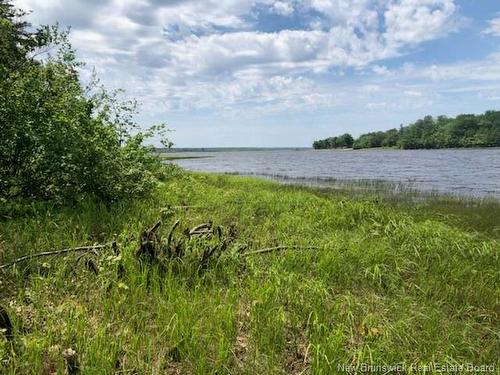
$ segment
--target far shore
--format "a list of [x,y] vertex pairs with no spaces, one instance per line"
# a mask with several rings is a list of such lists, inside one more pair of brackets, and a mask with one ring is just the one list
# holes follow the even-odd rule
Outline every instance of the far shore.
[[198,159],[211,158],[212,156],[172,156],[162,155],[164,154],[161,155],[162,160],[167,160],[165,161],[173,160],[192,159]]
[[244,147],[240,148],[236,147],[204,148],[200,148],[182,149],[184,148],[164,150],[159,149],[156,151],[162,153],[161,157],[165,160],[190,159],[205,158],[213,157],[208,155],[186,156],[174,156],[175,154],[200,153],[232,152],[253,151],[317,151],[322,152],[343,151],[408,151],[425,150],[429,151],[446,150],[469,150],[492,149],[498,149],[499,147],[495,146],[489,147],[461,147],[439,148],[426,148],[404,149],[396,147],[383,147],[361,148],[342,148],[320,149],[315,149],[311,147],[292,147],[282,148],[276,147],[248,148]]

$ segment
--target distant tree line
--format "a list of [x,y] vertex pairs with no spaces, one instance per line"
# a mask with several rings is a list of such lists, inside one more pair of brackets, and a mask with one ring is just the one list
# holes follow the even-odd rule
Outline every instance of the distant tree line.
[[337,137],[332,137],[321,140],[315,141],[312,146],[316,149],[327,149],[348,148],[352,148],[353,146],[354,139],[351,134],[346,133],[342,135]]
[[350,134],[345,134],[339,137],[333,137],[315,141],[312,146],[316,149],[354,148],[355,149],[385,147],[392,147],[404,149],[427,149],[473,147],[500,147],[500,111],[488,111],[481,115],[465,114],[452,118],[441,116],[435,118],[427,116],[407,126],[402,126],[398,129],[367,133],[354,140]]

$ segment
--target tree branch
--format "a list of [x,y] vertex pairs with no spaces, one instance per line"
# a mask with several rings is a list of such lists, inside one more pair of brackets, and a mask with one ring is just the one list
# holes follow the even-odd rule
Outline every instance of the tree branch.
[[88,252],[100,249],[103,249],[110,246],[110,244],[106,244],[104,245],[100,245],[86,246],[74,248],[70,248],[61,250],[43,252],[24,256],[15,260],[11,262],[0,266],[0,271],[10,267],[22,262],[36,258],[48,256],[59,255],[71,253],[76,252]]
[[265,248],[253,251],[242,253],[242,256],[247,256],[252,255],[269,253],[271,252],[284,250],[291,249],[301,250],[312,249],[318,249],[318,247],[310,246],[305,247],[297,246],[288,246],[284,245],[282,246],[273,247],[269,248]]

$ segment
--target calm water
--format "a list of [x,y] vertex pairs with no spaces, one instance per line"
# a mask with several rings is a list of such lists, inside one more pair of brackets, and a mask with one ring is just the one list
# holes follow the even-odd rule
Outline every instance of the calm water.
[[192,152],[172,155],[201,156],[208,156],[208,158],[176,160],[175,163],[189,170],[223,173],[234,173],[267,177],[321,185],[336,184],[335,180],[354,180],[385,181],[401,184],[418,190],[443,192],[459,195],[484,197],[489,196],[500,198],[500,148],[483,149],[423,150],[374,150],[340,151],[290,150],[197,152]]

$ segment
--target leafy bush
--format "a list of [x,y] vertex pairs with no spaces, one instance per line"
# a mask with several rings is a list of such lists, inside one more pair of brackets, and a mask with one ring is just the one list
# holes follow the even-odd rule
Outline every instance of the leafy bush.
[[[153,127],[145,132],[140,132],[133,119],[136,109],[135,101],[118,101],[119,92],[108,93],[95,77],[86,88],[81,84],[78,70],[81,65],[78,61],[65,33],[54,27],[44,26],[33,32],[29,31],[29,24],[21,20],[25,13],[16,9],[8,1],[0,0],[0,198],[6,199],[27,198],[50,199],[74,199],[83,194],[92,195],[107,201],[146,194],[154,187],[164,171],[160,159],[153,155],[152,149],[143,145],[145,138],[157,134],[163,135],[165,130],[163,125]],[[47,54],[51,50],[55,51],[54,55]]]

